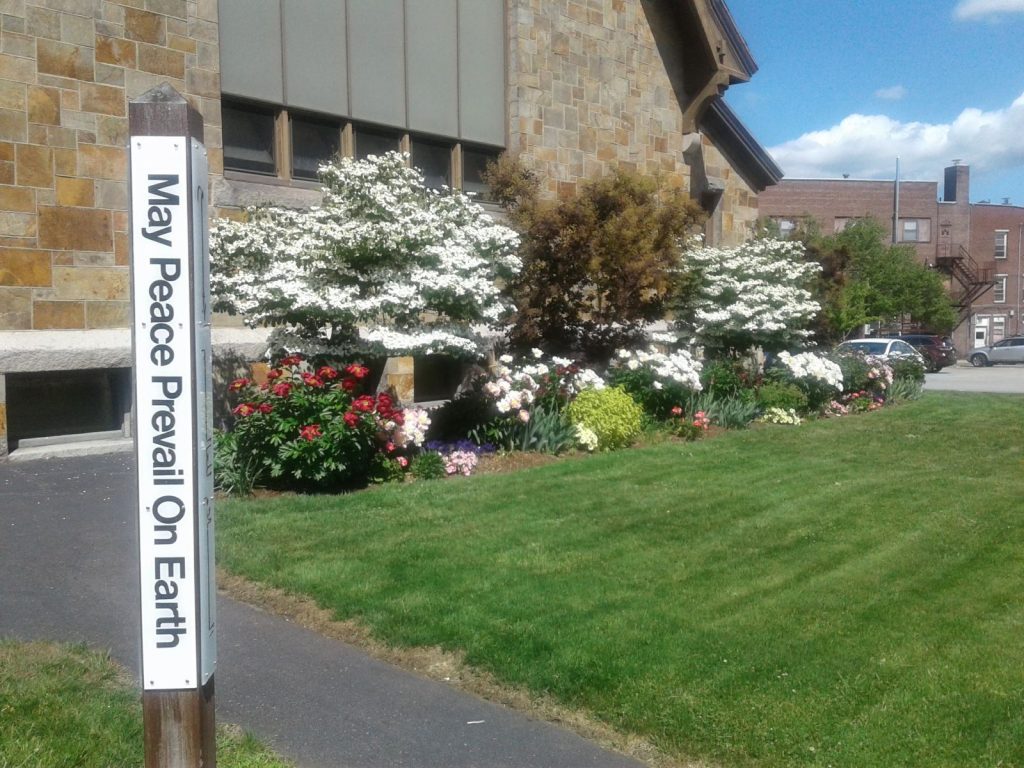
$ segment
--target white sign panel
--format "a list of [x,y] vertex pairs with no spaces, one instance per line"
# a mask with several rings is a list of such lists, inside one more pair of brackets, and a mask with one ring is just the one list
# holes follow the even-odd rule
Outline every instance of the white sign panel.
[[206,161],[203,146],[184,137],[135,137],[131,138],[131,189],[136,431],[142,635],[142,678],[144,690],[196,689],[209,679],[215,663],[213,579],[212,438],[208,403],[211,360],[206,239]]

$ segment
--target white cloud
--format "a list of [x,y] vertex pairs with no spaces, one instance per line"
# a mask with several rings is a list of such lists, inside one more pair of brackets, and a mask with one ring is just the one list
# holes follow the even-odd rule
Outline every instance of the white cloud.
[[894,86],[878,89],[874,94],[876,98],[888,101],[900,101],[908,95],[908,90],[902,85],[894,85]]
[[1024,0],[959,0],[953,12],[955,18],[963,20],[991,17],[1007,13],[1024,13]]
[[789,178],[830,178],[848,174],[856,178],[887,178],[892,176],[897,155],[901,158],[902,175],[906,178],[933,179],[952,159],[960,159],[978,172],[1024,168],[1024,143],[1019,139],[1024,133],[1024,93],[1006,108],[987,112],[974,108],[964,109],[951,123],[943,124],[898,121],[883,115],[850,114],[838,124],[825,130],[810,132],[768,150]]

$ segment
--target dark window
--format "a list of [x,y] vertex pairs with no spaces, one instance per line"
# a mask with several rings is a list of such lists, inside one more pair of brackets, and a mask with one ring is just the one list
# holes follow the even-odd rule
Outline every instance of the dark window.
[[318,178],[318,168],[323,162],[333,159],[339,154],[340,144],[340,127],[336,124],[293,117],[291,121],[292,141],[292,175],[296,178],[314,180]]
[[236,105],[222,104],[224,163],[226,169],[273,175],[277,173],[275,146],[274,113],[269,110]]
[[446,145],[413,139],[411,147],[411,157],[412,163],[424,175],[424,183],[428,188],[437,189],[451,186],[451,147]]
[[379,156],[392,151],[398,151],[400,147],[398,134],[377,132],[366,129],[357,129],[355,133],[355,155],[357,159],[364,160],[371,155]]
[[464,147],[462,151],[462,159],[463,181],[462,188],[465,193],[478,200],[489,201],[493,200],[493,196],[483,177],[488,162],[496,160],[499,154],[498,150],[481,149]]

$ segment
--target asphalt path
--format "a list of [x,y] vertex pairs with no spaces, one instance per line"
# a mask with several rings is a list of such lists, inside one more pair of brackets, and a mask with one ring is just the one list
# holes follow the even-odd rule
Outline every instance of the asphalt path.
[[1024,365],[1001,365],[979,368],[961,365],[944,368],[939,372],[926,374],[925,391],[951,391],[985,393],[1024,394]]
[[[376,767],[387,768],[551,767],[638,768],[643,764],[602,749],[572,733],[378,661],[353,648],[256,609],[218,595],[217,719],[244,726],[302,768]],[[106,650],[137,675],[139,662],[137,533],[132,511],[133,467],[128,454],[0,463],[0,636],[88,643]]]

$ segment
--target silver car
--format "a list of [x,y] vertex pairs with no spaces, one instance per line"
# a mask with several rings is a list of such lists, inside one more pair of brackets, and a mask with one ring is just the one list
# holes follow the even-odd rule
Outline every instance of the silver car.
[[971,351],[969,358],[972,365],[976,367],[990,366],[997,363],[1013,364],[1018,363],[1024,363],[1024,337],[1011,337],[1002,340],[992,345],[980,347]]
[[835,349],[836,354],[843,354],[858,353],[888,361],[903,359],[908,359],[916,361],[925,369],[926,362],[923,356],[908,343],[899,339],[877,338],[873,337],[848,340],[838,345]]

